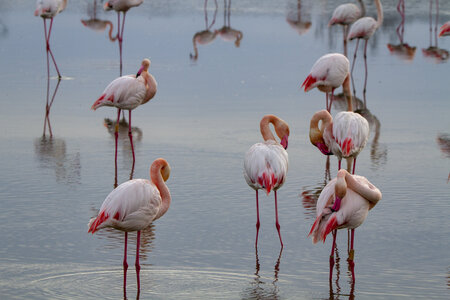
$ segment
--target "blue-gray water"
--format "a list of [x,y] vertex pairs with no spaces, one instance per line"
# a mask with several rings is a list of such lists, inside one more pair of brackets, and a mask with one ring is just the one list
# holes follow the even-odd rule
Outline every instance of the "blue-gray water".
[[[133,111],[136,159],[134,178],[148,178],[150,163],[158,157],[166,158],[173,169],[168,183],[172,196],[172,204],[167,214],[143,233],[141,253],[141,299],[448,299],[450,284],[450,183],[447,183],[450,169],[450,107],[449,62],[425,57],[423,50],[436,45],[434,37],[435,8],[430,38],[429,1],[407,1],[403,42],[416,47],[414,58],[408,62],[389,52],[387,44],[400,44],[396,31],[401,19],[396,9],[397,1],[384,1],[385,22],[369,42],[367,102],[372,128],[369,142],[358,158],[357,173],[366,177],[382,191],[383,198],[356,232],[355,248],[356,284],[352,287],[348,270],[345,232],[338,233],[339,259],[331,287],[328,282],[330,239],[324,244],[313,245],[307,234],[314,220],[314,202],[325,183],[325,157],[308,141],[309,121],[314,112],[325,107],[324,94],[316,90],[305,93],[299,88],[317,58],[328,52],[342,52],[342,28],[327,28],[332,9],[344,1],[301,1],[301,19],[312,24],[301,36],[285,19],[297,19],[297,1],[231,1],[230,26],[244,34],[239,47],[218,37],[209,45],[200,46],[197,61],[190,60],[193,34],[206,28],[202,0],[147,1],[127,13],[123,49],[124,74],[136,73],[144,56],[152,59],[151,72],[159,83],[155,99]],[[92,235],[87,233],[87,222],[95,214],[114,183],[114,137],[104,125],[104,118],[114,119],[116,110],[108,108],[89,110],[107,84],[119,75],[119,52],[117,43],[109,42],[106,31],[96,32],[84,27],[80,20],[92,18],[92,1],[70,1],[66,10],[56,17],[50,43],[64,80],[60,82],[50,114],[53,136],[42,137],[45,113],[47,77],[42,19],[34,16],[34,1],[0,1],[0,99],[2,106],[0,122],[0,204],[0,299],[118,299],[123,297],[122,284],[123,233],[111,230]],[[279,212],[284,249],[279,258],[279,242],[274,223],[273,195],[260,195],[261,228],[257,256],[254,247],[256,217],[254,191],[247,186],[242,174],[244,152],[253,144],[260,141],[259,122],[263,114],[276,113],[292,127],[288,150],[290,163],[287,181],[279,191]],[[129,179],[132,160],[127,134],[121,131],[118,164],[118,183]],[[135,234],[130,234],[127,298],[136,298],[134,262]],[[354,73],[358,97],[362,98],[365,65],[360,51]],[[450,19],[450,4],[440,0],[439,25]],[[213,30],[224,25],[224,3],[219,1]],[[109,20],[116,26],[116,13],[103,11],[98,0],[98,19]],[[438,48],[450,50],[450,37],[438,38]],[[208,2],[208,22],[212,23],[215,9],[214,1]],[[337,169],[336,157],[330,159],[331,176],[335,176]],[[373,1],[366,1],[368,15],[375,16]],[[50,93],[56,86],[55,72],[51,68]],[[352,55],[355,43],[350,41],[348,51]]]

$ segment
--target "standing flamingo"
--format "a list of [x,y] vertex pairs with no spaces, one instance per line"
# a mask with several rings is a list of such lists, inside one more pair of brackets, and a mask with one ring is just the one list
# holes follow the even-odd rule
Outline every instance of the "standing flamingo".
[[[117,27],[118,31],[117,33],[117,37],[119,44],[120,66],[120,76],[122,76],[122,48],[123,34],[125,21],[125,17],[128,10],[133,7],[141,5],[143,2],[143,0],[108,0],[104,5],[104,11],[115,10],[117,13],[118,19],[118,23]],[[122,25],[120,19],[120,12],[124,13],[123,14]]]
[[215,0],[215,8],[213,16],[213,19],[209,25],[207,7],[208,0],[205,0],[204,5],[205,30],[202,30],[195,33],[192,39],[193,44],[194,54],[190,53],[190,59],[193,61],[197,61],[199,53],[197,44],[202,45],[208,45],[214,41],[219,31],[215,30],[211,31],[212,26],[214,25],[217,13],[218,7],[217,0]]
[[[61,76],[58,67],[53,54],[50,48],[50,42],[49,44],[50,39],[53,21],[54,16],[61,12],[65,9],[67,4],[67,0],[37,0],[36,5],[36,9],[34,13],[35,16],[39,16],[43,18],[45,38],[46,42],[47,60],[47,69],[49,73],[49,54],[50,54],[59,78],[60,80]],[[47,32],[47,25],[46,20],[50,18],[50,24]]]
[[443,24],[440,28],[439,35],[439,37],[444,36],[449,36],[450,34],[450,21],[447,21],[447,22]]
[[[365,71],[365,80],[363,94],[365,99],[367,80],[368,73],[367,70],[367,47],[368,41],[378,28],[382,25],[383,21],[383,11],[382,6],[380,0],[374,0],[377,10],[377,20],[371,17],[364,17],[354,22],[350,29],[348,37],[349,40],[357,39],[351,71],[352,83],[353,81],[353,71],[355,63],[360,39],[364,39],[365,41],[364,51]],[[353,82],[353,94],[355,94],[355,86]]]
[[[345,228],[351,229],[351,243],[349,255],[349,262],[352,274],[353,283],[355,281],[354,266],[354,230],[362,224],[366,218],[369,210],[373,208],[382,197],[380,190],[373,185],[364,177],[356,175],[352,175],[342,168],[338,173],[336,178],[330,181],[320,194],[316,208],[317,217],[308,235],[312,235],[313,243],[316,243],[321,240],[325,242],[326,236],[333,231],[333,239],[332,250],[330,256],[330,270],[329,279],[331,282],[334,263],[334,251],[336,243],[336,234],[335,230]],[[332,205],[338,201],[341,201],[341,209],[337,212]]]
[[[319,58],[314,64],[309,74],[303,83],[301,87],[304,87],[304,91],[307,92],[312,89],[317,87],[321,91],[326,93],[326,108],[328,112],[330,112],[334,95],[334,90],[342,85],[347,97],[351,99],[349,71],[349,60],[343,55],[339,53],[330,53]],[[331,94],[330,104],[328,100],[330,92]]]
[[167,161],[162,158],[154,160],[150,168],[150,175],[151,181],[146,179],[135,179],[124,182],[111,192],[104,201],[97,216],[91,219],[88,225],[88,232],[93,234],[100,229],[111,227],[125,232],[125,241],[123,266],[124,270],[124,292],[126,285],[126,272],[128,267],[127,260],[127,246],[128,232],[137,231],[136,256],[135,265],[137,276],[138,292],[140,289],[140,280],[139,275],[140,271],[139,258],[140,236],[140,231],[148,227],[154,221],[158,219],[166,213],[169,208],[171,201],[170,191],[165,183],[170,175],[170,167]]
[[[277,190],[283,185],[286,178],[288,167],[288,154],[286,150],[288,146],[289,127],[286,122],[274,115],[265,115],[260,122],[260,130],[265,142],[255,144],[246,152],[244,163],[244,176],[248,185],[256,191],[256,199],[257,221],[256,225],[257,231],[256,236],[255,247],[257,247],[259,229],[260,225],[259,214],[258,189],[264,189],[268,195],[272,189],[274,191],[275,201],[276,226],[281,244],[281,248],[283,248],[283,244],[280,231],[280,227],[278,218],[277,197]],[[277,142],[269,127],[269,123],[273,124],[277,135],[281,140],[280,144]]]
[[118,127],[121,110],[129,110],[129,128],[128,132],[133,156],[133,168],[135,163],[135,157],[132,137],[131,116],[131,111],[140,105],[144,104],[153,98],[157,91],[157,83],[155,79],[148,71],[151,63],[149,59],[144,59],[139,70],[136,75],[127,75],[119,77],[114,80],[107,86],[102,94],[95,102],[92,106],[91,109],[95,110],[102,106],[113,106],[118,108],[117,119],[115,130],[115,165],[117,171],[117,154],[118,132]]
[[365,6],[362,0],[358,0],[361,8],[356,5],[352,3],[348,3],[340,5],[335,9],[329,22],[328,26],[332,26],[338,24],[343,26],[344,54],[347,57],[347,36],[348,26],[360,18],[365,15]]

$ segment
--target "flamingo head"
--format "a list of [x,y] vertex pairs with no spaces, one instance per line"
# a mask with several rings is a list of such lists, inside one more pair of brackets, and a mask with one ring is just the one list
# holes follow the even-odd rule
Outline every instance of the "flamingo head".
[[311,128],[310,131],[310,139],[311,143],[315,146],[320,150],[322,154],[327,155],[332,155],[332,154],[325,142],[323,138],[322,132],[317,128]]
[[150,67],[151,61],[147,58],[143,60],[141,66],[136,75],[136,78],[140,76],[143,71],[148,71],[149,65]]
[[164,164],[161,168],[160,173],[161,171],[161,175],[164,181],[167,181],[169,179],[171,170],[170,166],[167,162],[167,164]]
[[276,126],[275,127],[275,131],[277,135],[281,140],[280,144],[282,145],[284,149],[287,149],[288,145],[288,138],[290,133],[289,128],[289,127],[286,122],[285,122],[280,119],[282,121],[277,122]]
[[281,140],[280,144],[282,145],[285,150],[287,150],[288,146],[288,135],[285,135]]
[[105,2],[104,6],[104,10],[107,11],[111,10],[113,9],[113,5],[109,2],[111,1],[106,1],[108,2]]

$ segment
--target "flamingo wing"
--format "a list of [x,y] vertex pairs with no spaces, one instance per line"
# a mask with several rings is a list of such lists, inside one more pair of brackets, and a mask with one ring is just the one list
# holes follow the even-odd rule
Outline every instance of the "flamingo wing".
[[351,40],[356,39],[354,38],[368,39],[372,36],[377,29],[377,22],[374,18],[370,17],[363,17],[354,22],[351,27],[348,35],[348,39]]
[[450,21],[449,21],[445,23],[440,27],[439,36],[439,37],[443,36],[447,36],[450,35]]
[[161,197],[158,190],[151,181],[144,179],[134,179],[121,184],[108,195],[101,206],[98,216],[91,219],[88,225],[90,229],[87,231],[93,233],[98,230],[107,227],[111,227],[125,231],[135,231],[143,229],[149,225],[157,214],[161,205]]
[[268,194],[272,189],[275,190],[282,186],[286,177],[288,169],[288,152],[279,144],[271,139],[262,143],[258,143],[252,146],[246,153],[244,163],[244,176],[249,186],[255,189],[265,189]]
[[44,18],[51,18],[55,16],[57,14],[65,9],[67,2],[68,1],[58,0],[37,0],[36,5],[35,16],[40,16]]
[[350,24],[354,22],[361,17],[361,12],[360,8],[356,5],[352,3],[346,3],[348,4],[343,4],[338,6],[334,11],[328,25],[331,26],[335,24],[349,25]]
[[96,109],[102,106],[113,106],[117,107],[121,109],[126,109],[130,110],[135,108],[141,104],[145,98],[146,93],[146,89],[145,80],[141,75],[137,79],[132,75],[127,75],[115,79],[107,86],[102,94],[98,100],[92,105],[92,109]]
[[334,88],[336,88],[342,85],[349,72],[349,62],[347,58],[343,55],[338,53],[331,53],[323,56],[316,61],[312,68],[310,73],[306,79],[303,83],[302,86],[306,92],[316,87],[321,86],[328,86]]
[[366,119],[357,113],[349,112],[340,112],[334,117],[333,124],[333,135],[336,143],[333,143],[332,152],[334,153],[338,152],[344,157],[356,156],[363,149],[367,142],[369,135],[369,125]]

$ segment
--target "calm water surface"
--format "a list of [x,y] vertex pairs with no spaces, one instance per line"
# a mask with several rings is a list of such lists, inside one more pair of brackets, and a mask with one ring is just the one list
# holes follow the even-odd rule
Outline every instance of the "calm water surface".
[[[367,62],[369,74],[364,114],[371,124],[371,139],[358,158],[357,172],[365,176],[383,192],[383,198],[355,234],[356,285],[352,285],[347,260],[345,232],[338,235],[338,260],[332,283],[328,282],[330,239],[324,244],[313,245],[307,235],[315,217],[315,202],[326,181],[326,159],[308,142],[309,120],[314,112],[324,107],[324,95],[316,90],[305,94],[299,87],[316,59],[327,52],[343,52],[342,28],[327,28],[332,9],[344,1],[233,1],[227,16],[223,1],[209,1],[206,20],[202,1],[146,1],[140,7],[130,10],[127,16],[123,47],[123,74],[135,73],[144,57],[152,58],[151,72],[158,81],[158,92],[153,101],[133,111],[136,159],[134,178],[148,178],[150,163],[158,157],[166,158],[173,169],[168,183],[172,196],[172,204],[167,214],[144,232],[141,249],[141,299],[448,299],[450,292],[450,182],[450,105],[449,64],[450,38],[434,39],[435,10],[433,5],[431,35],[429,1],[407,1],[403,36],[395,33],[402,20],[396,9],[397,1],[384,1],[385,22],[369,42]],[[115,110],[107,108],[91,111],[90,107],[110,81],[119,76],[119,46],[108,39],[107,31],[92,31],[80,22],[94,18],[93,1],[70,1],[66,10],[55,18],[51,42],[53,52],[64,77],[57,89],[50,115],[53,137],[43,134],[47,88],[47,76],[42,19],[33,16],[35,1],[0,1],[0,97],[2,105],[0,140],[0,204],[0,291],[2,299],[118,299],[123,297],[122,275],[123,233],[109,230],[90,236],[86,225],[114,186],[114,136],[104,119],[115,117]],[[246,184],[242,174],[244,152],[260,139],[259,122],[263,114],[275,113],[288,122],[291,128],[289,150],[290,167],[287,181],[279,192],[279,215],[285,248],[281,254],[274,219],[273,196],[260,194],[261,225],[258,252],[254,248],[256,218],[254,192]],[[218,36],[209,45],[199,45],[196,60],[192,39],[198,31],[219,29],[227,24],[242,34],[239,46]],[[121,130],[118,164],[118,183],[129,180],[132,161],[128,136]],[[359,54],[355,70],[356,97],[363,100],[364,60]],[[400,45],[401,39],[416,50],[406,57],[389,52],[387,44]],[[136,298],[135,271],[131,266],[128,273],[127,297]],[[450,4],[440,0],[439,25],[450,19]],[[95,18],[116,23],[116,14],[102,11],[98,0]],[[134,260],[135,234],[131,234],[128,262]],[[336,175],[337,161],[334,156],[330,160],[331,177]],[[56,87],[55,71],[51,69],[50,96]],[[368,15],[375,16],[373,1],[366,1]],[[344,108],[338,102],[333,108],[332,115]],[[349,42],[349,54],[353,53],[355,42]]]

